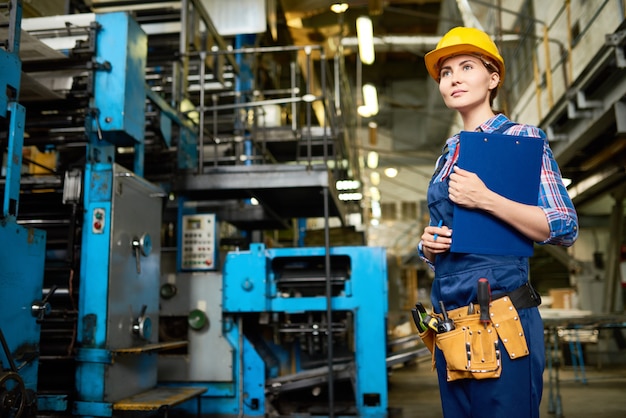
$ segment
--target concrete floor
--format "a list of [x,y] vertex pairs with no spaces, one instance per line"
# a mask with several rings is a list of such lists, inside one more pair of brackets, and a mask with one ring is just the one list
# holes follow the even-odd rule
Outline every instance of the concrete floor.
[[[600,369],[588,366],[585,371],[587,384],[580,383],[580,372],[577,380],[572,367],[565,366],[560,369],[559,376],[561,403],[559,412],[556,393],[553,389],[551,398],[547,370],[544,375],[545,382],[541,410],[541,417],[568,418],[620,418],[626,416],[626,367],[604,367]],[[394,370],[389,377],[389,402],[390,418],[442,418],[437,378],[435,372],[430,371],[430,360],[421,358],[415,363]]]

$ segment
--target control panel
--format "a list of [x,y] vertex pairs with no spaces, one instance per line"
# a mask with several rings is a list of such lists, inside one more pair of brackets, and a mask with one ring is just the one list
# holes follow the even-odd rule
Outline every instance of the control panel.
[[182,220],[182,232],[181,270],[193,270],[200,271],[215,270],[217,267],[217,223],[215,214],[194,214],[190,215],[183,215]]

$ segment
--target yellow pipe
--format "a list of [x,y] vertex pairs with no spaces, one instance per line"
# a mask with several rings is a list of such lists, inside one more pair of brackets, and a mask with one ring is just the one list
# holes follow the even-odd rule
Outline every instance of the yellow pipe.
[[550,55],[550,51],[548,37],[548,29],[547,24],[544,28],[544,44],[546,56],[546,84],[548,96],[548,107],[551,108],[553,107],[552,80],[551,65]]
[[538,119],[540,120],[542,119],[541,100],[541,91],[540,82],[539,69],[536,55],[533,51],[533,70],[535,86],[536,97],[537,101]]
[[570,86],[573,81],[573,73],[572,50],[572,34],[571,30],[572,26],[571,21],[571,4],[570,0],[566,0],[567,22],[567,32],[568,42],[567,46],[568,50],[567,65],[567,70],[568,80],[566,80],[566,85]]

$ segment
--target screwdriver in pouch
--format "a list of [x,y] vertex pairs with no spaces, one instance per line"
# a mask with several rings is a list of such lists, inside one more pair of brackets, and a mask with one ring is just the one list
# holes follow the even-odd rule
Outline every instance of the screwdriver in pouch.
[[478,281],[477,297],[480,308],[480,315],[479,320],[484,326],[486,328],[490,321],[489,305],[491,301],[491,295],[489,281],[485,278],[480,278]]
[[443,318],[438,324],[437,328],[438,333],[442,333],[450,331],[455,329],[455,327],[454,322],[450,319],[449,318],[446,310],[443,301],[439,301],[439,304],[442,311]]

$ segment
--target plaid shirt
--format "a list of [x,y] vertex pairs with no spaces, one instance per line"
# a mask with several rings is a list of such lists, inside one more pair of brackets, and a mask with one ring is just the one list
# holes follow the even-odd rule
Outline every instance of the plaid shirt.
[[[550,228],[550,237],[539,244],[553,244],[565,246],[572,246],[578,235],[578,220],[576,211],[564,185],[561,176],[560,170],[547,141],[545,139],[540,180],[540,187],[537,205],[545,212]],[[441,160],[445,157],[442,155],[437,162],[438,171],[433,178],[433,183],[444,181],[451,172],[458,158],[457,146],[459,142],[458,133],[446,141],[447,151],[446,156],[447,160]],[[517,124],[507,129],[504,133],[508,135],[546,138],[545,133],[540,129],[531,125]],[[476,131],[492,133],[509,120],[505,115],[499,114],[479,126]],[[440,169],[439,164],[443,164]]]

